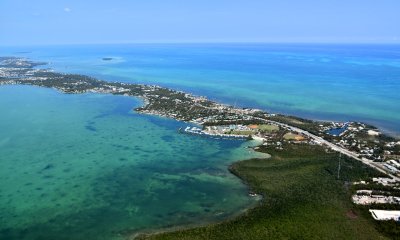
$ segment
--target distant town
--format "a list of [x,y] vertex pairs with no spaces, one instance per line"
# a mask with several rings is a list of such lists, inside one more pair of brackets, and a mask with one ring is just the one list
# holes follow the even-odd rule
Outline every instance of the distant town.
[[139,113],[156,115],[188,122],[188,127],[179,129],[182,133],[214,138],[233,139],[258,139],[261,145],[273,147],[278,150],[283,149],[288,144],[307,144],[324,146],[327,151],[336,151],[342,154],[360,161],[382,173],[385,177],[361,180],[352,184],[358,188],[351,199],[356,204],[374,206],[370,210],[372,217],[377,220],[391,220],[400,221],[400,211],[378,209],[380,204],[400,204],[400,140],[384,134],[376,127],[360,122],[330,122],[314,121],[286,115],[268,113],[258,109],[240,108],[214,102],[202,96],[195,96],[191,94],[154,85],[134,84],[104,81],[82,75],[57,73],[50,69],[37,68],[47,63],[35,62],[23,58],[7,57],[0,57],[0,85],[31,85],[56,89],[64,93],[72,94],[87,93],[98,93],[131,96],[140,98],[144,101],[144,105],[135,109]]

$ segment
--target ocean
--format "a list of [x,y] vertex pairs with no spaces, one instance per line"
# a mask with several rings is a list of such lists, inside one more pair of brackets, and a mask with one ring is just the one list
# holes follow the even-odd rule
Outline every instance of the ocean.
[[[124,44],[120,45],[80,45],[36,47],[16,47],[0,48],[0,55],[8,55],[21,56],[50,63],[49,67],[59,71],[91,75],[105,80],[138,83],[155,84],[206,96],[214,100],[238,106],[259,108],[271,112],[282,113],[320,120],[361,121],[375,125],[392,135],[400,136],[400,93],[400,45],[380,45],[264,44]],[[112,57],[112,61],[104,61],[103,57]]]
[[[143,103],[135,98],[97,94],[65,95],[51,89],[25,86],[1,86],[0,92],[0,239],[120,239],[140,231],[208,223],[229,218],[256,204],[257,200],[249,196],[247,187],[228,171],[228,166],[236,161],[261,156],[245,148],[255,142],[211,139],[181,134],[176,130],[188,124],[169,119],[135,113],[132,109]],[[392,135],[400,136],[400,45],[307,45],[249,44],[128,44],[122,45],[80,45],[58,46],[0,47],[0,55],[26,57],[32,60],[49,62],[48,67],[61,72],[86,74],[103,80],[160,85],[208,97],[213,100],[237,106],[258,108],[271,112],[289,114],[313,119],[347,121],[361,121],[373,124]]]

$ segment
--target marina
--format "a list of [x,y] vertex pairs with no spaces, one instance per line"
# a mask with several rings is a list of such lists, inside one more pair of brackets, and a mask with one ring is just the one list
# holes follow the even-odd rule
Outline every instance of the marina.
[[373,1],[264,0],[258,1],[125,1],[52,1],[48,0],[32,1],[2,0],[0,4],[1,19],[0,58],[0,240],[279,240],[297,239],[400,240],[400,27],[400,1],[391,0]]
[[206,137],[217,139],[232,140],[249,140],[249,136],[241,135],[230,134],[214,133],[209,132],[202,129],[198,127],[192,127],[188,126],[185,128],[180,128],[178,131],[181,133]]

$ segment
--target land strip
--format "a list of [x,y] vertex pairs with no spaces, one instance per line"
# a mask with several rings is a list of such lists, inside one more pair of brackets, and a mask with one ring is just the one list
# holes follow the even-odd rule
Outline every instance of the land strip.
[[[400,140],[381,133],[377,128],[364,123],[356,122],[326,122],[314,121],[291,116],[267,113],[257,109],[239,108],[210,101],[206,97],[196,96],[187,93],[153,85],[133,84],[114,82],[109,82],[82,75],[57,73],[49,69],[37,68],[46,64],[13,57],[0,57],[0,85],[30,85],[57,89],[62,92],[70,94],[87,93],[102,93],[138,97],[144,100],[144,106],[134,109],[141,113],[162,116],[193,123],[199,126],[194,130],[190,126],[186,132],[213,137],[223,137],[258,138],[262,140],[263,144],[255,150],[274,154],[275,161],[290,156],[289,162],[295,166],[294,153],[298,157],[304,155],[305,150],[309,151],[308,158],[313,159],[318,163],[320,159],[327,160],[337,168],[336,180],[340,180],[345,183],[351,181],[360,181],[364,178],[371,180],[373,175],[379,177],[388,176],[388,180],[377,180],[390,182],[387,186],[393,188],[398,187],[400,167]],[[265,199],[271,193],[268,187],[257,187],[260,172],[253,170],[248,173],[246,164],[242,165],[238,163],[233,165],[232,172],[249,184],[256,193],[263,195]],[[346,159],[354,159],[376,170],[372,175],[369,169],[367,174],[360,176],[352,176],[345,180],[341,168],[341,158]],[[257,209],[247,215],[234,220],[235,224],[231,226],[240,226],[246,222],[246,216],[262,219]],[[199,228],[193,231],[214,235],[213,231],[221,226],[229,225],[232,220],[215,227]],[[174,239],[178,236],[190,236],[192,230],[178,232],[177,235],[161,234],[161,239]],[[262,163],[259,167],[261,172],[266,168],[276,168],[258,159]],[[271,203],[264,199],[260,209],[271,211],[263,206]],[[356,171],[364,168],[352,162]],[[330,149],[344,156],[331,155]],[[275,197],[275,201],[281,201],[285,202],[285,198]],[[330,175],[336,175],[330,167],[327,171]],[[302,238],[314,238],[307,235],[298,235]],[[363,233],[357,233],[353,239],[357,239]],[[296,238],[294,234],[282,237]],[[254,234],[254,238],[242,238],[245,239],[259,239]],[[243,162],[253,164],[255,160]],[[308,174],[322,174],[312,171]],[[274,174],[269,171],[261,174]],[[336,184],[327,186],[337,188]],[[271,237],[278,236],[272,234],[267,236]],[[311,187],[305,191],[313,191]],[[341,236],[339,232],[328,234],[337,234]],[[321,237],[329,235],[315,235]],[[338,158],[340,163],[336,166]],[[263,228],[253,230],[261,231]],[[312,204],[322,203],[317,201]],[[341,204],[347,204],[341,200]]]
[[[184,92],[153,85],[135,84],[102,81],[88,76],[73,74],[64,74],[55,72],[50,69],[36,68],[46,63],[30,61],[26,59],[10,57],[0,57],[0,85],[12,85],[16,84],[23,85],[34,85],[43,87],[54,88],[65,93],[73,94],[82,93],[105,93],[138,97],[144,100],[144,106],[134,109],[142,113],[158,115],[194,123],[201,126],[244,125],[264,123],[271,124],[287,130],[304,136],[318,144],[324,146],[360,161],[369,166],[389,176],[396,181],[400,181],[400,141],[381,133],[377,128],[361,123],[351,122],[346,124],[346,129],[340,136],[333,136],[325,132],[331,128],[335,128],[338,125],[343,127],[343,123],[327,122],[319,122],[288,116],[267,113],[258,109],[238,108],[210,101],[205,97],[192,95]],[[242,135],[253,135],[264,139],[268,134],[258,131],[253,133],[242,129]],[[201,132],[208,134],[210,132]]]

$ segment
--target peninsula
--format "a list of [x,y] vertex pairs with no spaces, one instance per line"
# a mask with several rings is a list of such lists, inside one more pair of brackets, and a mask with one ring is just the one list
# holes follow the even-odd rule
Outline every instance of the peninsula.
[[[154,85],[134,84],[103,81],[85,75],[57,73],[52,70],[38,67],[46,65],[46,63],[31,61],[23,58],[9,57],[0,57],[0,85],[30,85],[55,89],[68,94],[91,93],[99,93],[137,97],[144,101],[144,105],[135,109],[139,113],[157,115],[195,124],[199,127],[188,127],[180,131],[207,137],[238,138],[259,138],[263,144],[255,149],[279,155],[284,151],[291,150],[295,153],[300,148],[308,153],[303,156],[312,158],[312,154],[321,154],[328,153],[331,159],[337,159],[339,153],[346,158],[355,160],[374,169],[377,178],[358,179],[361,183],[354,183],[363,187],[374,184],[382,184],[388,196],[394,191],[395,196],[390,196],[390,202],[383,202],[385,205],[400,202],[397,195],[400,182],[400,140],[386,135],[374,126],[359,122],[330,122],[314,121],[291,116],[269,113],[258,109],[240,108],[210,101],[205,97],[199,96]],[[251,176],[246,176],[235,164],[230,170],[235,174],[250,184],[254,192],[265,195],[261,188],[253,187],[254,183]],[[337,179],[340,179],[340,156]]]
[[227,136],[232,135],[250,135],[254,137],[260,137],[270,144],[277,144],[277,142],[269,141],[271,130],[283,129],[287,132],[294,133],[292,140],[308,141],[316,144],[323,145],[350,157],[354,158],[388,175],[399,182],[400,166],[388,160],[397,160],[400,156],[400,140],[386,135],[377,128],[360,122],[351,122],[343,123],[314,121],[291,116],[268,113],[258,109],[244,108],[239,108],[211,101],[202,96],[195,96],[191,94],[154,85],[135,84],[103,81],[85,75],[57,73],[49,69],[34,68],[47,63],[35,62],[23,58],[7,57],[0,57],[0,85],[32,85],[56,89],[67,94],[92,93],[98,93],[131,96],[141,98],[144,102],[144,106],[134,109],[138,112],[171,118],[182,121],[194,123],[204,127],[196,133],[203,134]]

